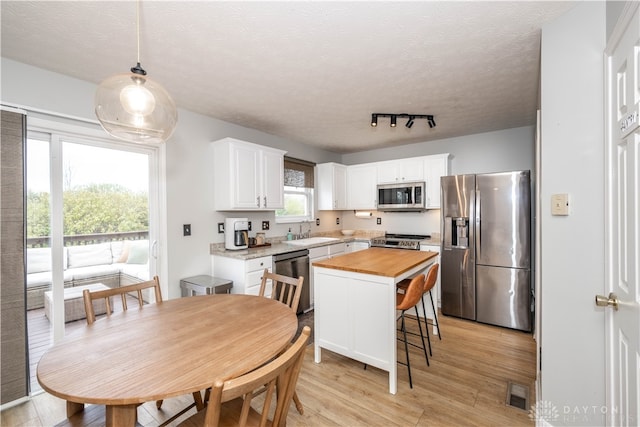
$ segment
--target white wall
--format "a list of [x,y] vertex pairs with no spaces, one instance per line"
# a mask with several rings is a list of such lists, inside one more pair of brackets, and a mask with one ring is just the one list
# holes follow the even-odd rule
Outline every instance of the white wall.
[[[184,277],[210,273],[209,244],[223,242],[223,235],[217,233],[217,223],[224,221],[225,216],[248,216],[256,223],[264,219],[271,221],[272,228],[267,235],[286,234],[287,226],[274,226],[274,213],[244,214],[236,215],[213,211],[213,190],[214,184],[211,170],[212,160],[211,141],[229,136],[286,150],[290,156],[320,163],[340,160],[340,155],[300,144],[247,128],[179,109],[179,121],[175,133],[166,144],[166,195],[167,212],[166,225],[166,274],[162,274],[162,281],[168,284],[168,299],[180,296],[179,280]],[[29,107],[97,122],[93,110],[93,102],[96,85],[56,73],[51,72],[1,57],[1,102]],[[330,222],[328,214],[321,214],[321,227],[313,225],[315,231],[335,228],[335,218]],[[192,224],[192,235],[187,237],[182,236],[182,224]]]
[[534,170],[535,149],[534,142],[534,126],[521,127],[458,137],[411,144],[395,147],[346,154],[342,155],[342,163],[347,164],[353,164],[443,153],[450,153],[450,174],[484,173],[514,170]]
[[[604,314],[594,306],[594,295],[604,293],[604,143],[603,54],[606,34],[604,2],[583,2],[542,29],[541,107],[542,114],[541,157],[541,251],[542,321],[541,332],[542,400],[557,407],[560,417],[550,422],[554,425],[605,425],[600,410],[605,403]],[[571,200],[570,215],[566,217],[550,216],[550,196],[555,193],[569,193]]]

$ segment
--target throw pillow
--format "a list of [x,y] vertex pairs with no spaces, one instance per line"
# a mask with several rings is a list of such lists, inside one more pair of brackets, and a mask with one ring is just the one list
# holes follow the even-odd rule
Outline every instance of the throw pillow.
[[115,261],[117,263],[126,263],[129,255],[130,241],[124,241],[121,248],[121,252],[119,256]]
[[129,246],[129,252],[127,260],[127,264],[146,264],[148,260],[148,241],[142,242],[132,242]]

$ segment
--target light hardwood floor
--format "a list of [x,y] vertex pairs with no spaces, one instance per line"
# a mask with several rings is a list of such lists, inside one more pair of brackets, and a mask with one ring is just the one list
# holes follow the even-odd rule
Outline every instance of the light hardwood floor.
[[[534,425],[527,411],[506,406],[507,385],[510,381],[530,387],[531,405],[534,405],[535,345],[532,335],[507,329],[441,316],[442,342],[432,336],[433,355],[430,368],[426,366],[421,350],[411,349],[413,389],[409,388],[406,366],[398,365],[398,392],[395,396],[388,393],[388,373],[370,367],[363,369],[363,364],[324,350],[321,365],[313,362],[313,344],[308,347],[297,390],[305,409],[304,415],[300,415],[292,405],[288,418],[288,426],[499,426]],[[0,422],[1,426],[51,426],[65,418],[65,405],[63,401],[43,392],[26,403],[2,412]],[[156,425],[191,402],[191,395],[166,400],[161,411],[156,410],[154,402],[149,402],[138,409],[139,421],[142,425]],[[404,360],[404,348],[399,344],[398,359]]]

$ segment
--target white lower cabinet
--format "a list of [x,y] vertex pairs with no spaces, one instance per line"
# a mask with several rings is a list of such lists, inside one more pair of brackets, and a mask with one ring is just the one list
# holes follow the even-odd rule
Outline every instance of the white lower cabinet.
[[233,281],[232,293],[243,294],[258,295],[260,288],[263,273],[265,268],[273,272],[272,256],[268,256],[246,260],[232,258],[220,256],[213,256],[213,276],[228,279]]
[[310,305],[312,309],[314,306],[314,271],[313,262],[333,257],[347,252],[345,243],[338,243],[336,244],[309,248],[309,275]]
[[345,252],[347,253],[356,252],[362,250],[368,249],[370,247],[370,243],[368,242],[358,241],[355,241],[351,242],[345,243]]

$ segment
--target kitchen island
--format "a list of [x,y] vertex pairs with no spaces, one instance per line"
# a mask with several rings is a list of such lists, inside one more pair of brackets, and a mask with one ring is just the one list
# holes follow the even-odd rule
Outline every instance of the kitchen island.
[[314,329],[315,363],[321,363],[321,349],[323,348],[389,372],[389,392],[395,394],[397,390],[396,323],[396,284],[403,279],[425,273],[429,266],[434,263],[438,256],[437,252],[379,248],[372,248],[365,250],[314,262]]

